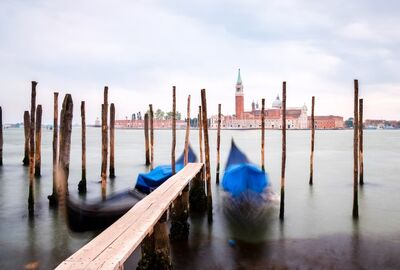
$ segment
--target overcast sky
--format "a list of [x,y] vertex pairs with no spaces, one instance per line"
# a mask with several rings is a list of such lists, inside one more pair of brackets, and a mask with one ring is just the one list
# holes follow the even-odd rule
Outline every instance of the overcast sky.
[[287,80],[288,106],[301,106],[305,103],[310,107],[311,96],[316,95],[316,113],[320,115],[334,114],[348,117],[352,115],[353,92],[353,78],[360,79],[360,93],[364,100],[366,118],[400,119],[400,30],[400,0],[337,0],[327,1],[305,0],[277,0],[217,1],[213,0],[187,1],[126,1],[122,0],[64,1],[44,0],[34,1],[0,0],[0,104],[3,108],[4,123],[23,121],[23,111],[30,108],[30,80],[39,81],[37,103],[43,105],[45,123],[51,123],[53,90],[59,91],[61,100],[66,92],[72,94],[75,109],[74,122],[79,123],[80,100],[86,100],[87,122],[92,124],[100,114],[104,84],[109,86],[110,101],[116,103],[117,118],[130,117],[131,113],[146,110],[149,103],[166,111],[170,110],[172,84],[177,86],[178,111],[184,112],[187,95],[192,94],[192,110],[197,112],[201,88],[207,88],[209,115],[216,112],[218,103],[222,103],[223,114],[234,114],[234,95],[237,69],[241,67],[245,96],[245,109],[250,109],[252,101],[266,98],[268,107],[281,89],[282,81]]

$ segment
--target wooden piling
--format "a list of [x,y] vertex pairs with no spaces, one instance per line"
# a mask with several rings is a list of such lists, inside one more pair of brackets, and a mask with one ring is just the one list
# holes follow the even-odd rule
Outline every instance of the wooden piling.
[[72,130],[73,108],[73,103],[71,94],[66,94],[63,102],[60,119],[60,130],[59,153],[59,159],[58,174],[57,179],[59,182],[58,186],[60,187],[58,196],[61,200],[62,203],[65,202],[65,197],[68,193],[68,185],[69,169],[70,159],[71,137]]
[[216,184],[219,185],[220,164],[220,141],[221,123],[221,104],[218,104],[218,115],[217,132],[217,159],[216,176]]
[[174,85],[172,90],[173,94],[173,100],[172,105],[173,103],[172,110],[172,139],[171,158],[171,162],[172,174],[173,176],[176,172],[175,161],[176,140],[176,88]]
[[152,104],[150,104],[149,106],[150,130],[150,169],[152,170],[154,167],[154,128],[153,121],[154,117]]
[[144,118],[144,125],[145,143],[145,162],[146,166],[149,166],[150,164],[150,159],[149,134],[149,117],[148,113],[145,113]]
[[263,98],[261,102],[262,106],[261,113],[261,167],[264,172],[265,170],[265,99]]
[[212,216],[212,192],[211,188],[210,159],[210,150],[209,145],[208,126],[207,109],[206,98],[206,90],[202,88],[201,92],[202,108],[203,133],[204,131],[204,142],[205,158],[206,174],[205,179],[206,177],[207,197],[207,198],[208,221],[211,222],[213,217]]
[[313,185],[313,172],[314,154],[314,149],[315,131],[315,119],[314,115],[315,109],[315,96],[312,96],[312,101],[311,120],[311,145],[310,164],[310,172],[309,185]]
[[36,143],[35,150],[35,177],[40,177],[41,175],[41,135],[42,115],[42,106],[40,105],[37,106],[36,115],[36,138],[35,145]]
[[354,165],[353,176],[353,208],[352,215],[354,219],[358,219],[359,214],[358,211],[358,153],[358,131],[359,133],[358,126],[359,121],[358,116],[358,80],[354,80],[354,116],[353,127],[354,131],[353,142],[353,161]]
[[24,132],[25,140],[24,147],[24,151],[23,166],[29,166],[29,141],[30,135],[29,137],[30,127],[30,120],[29,111],[25,111],[24,114]]
[[199,136],[199,148],[200,162],[203,163],[203,150],[202,133],[202,108],[203,107],[199,106],[198,122]]
[[281,183],[280,210],[279,217],[282,221],[284,218],[284,210],[285,202],[284,204],[285,194],[285,178],[286,156],[286,83],[284,80],[283,84],[282,95],[282,154],[281,175]]
[[78,190],[80,194],[84,194],[87,192],[86,165],[86,128],[85,107],[85,101],[81,101],[81,127],[82,125],[81,132],[81,149],[82,153],[81,170],[81,180],[78,185]]
[[190,96],[191,98],[190,94],[188,97],[187,104],[187,109],[186,126],[185,140],[184,157],[184,164],[185,166],[188,162],[189,144],[190,123]]
[[2,112],[2,108],[0,105],[0,166],[3,166],[3,129]]
[[54,92],[53,109],[53,132],[52,153],[52,175],[53,181],[52,194],[48,196],[49,202],[50,205],[53,206],[57,205],[58,201],[57,194],[57,178],[58,156],[58,97],[59,93],[58,92]]
[[207,210],[207,197],[205,192],[204,171],[204,166],[205,168],[204,164],[202,168],[200,171],[194,178],[190,183],[189,198],[190,212],[193,213],[204,213],[205,210]]
[[102,156],[101,177],[101,181],[105,183],[107,178],[107,169],[108,149],[108,88],[106,85],[104,88],[104,102],[102,105]]
[[170,239],[173,240],[187,240],[189,236],[189,229],[188,216],[189,188],[188,184],[183,190],[181,195],[176,198],[173,204],[171,211],[171,218]]
[[111,179],[115,178],[115,107],[114,103],[111,103],[110,108],[110,159],[109,176]]
[[30,118],[31,116],[30,125],[30,142],[29,163],[29,174],[33,176],[35,167],[34,165],[35,163],[35,156],[34,158],[35,150],[35,141],[34,143],[35,135],[35,120],[36,100],[36,88],[37,84],[36,80],[31,82],[32,87],[31,92],[31,107]]
[[362,185],[364,184],[364,172],[363,153],[363,99],[360,99],[359,102],[359,184]]

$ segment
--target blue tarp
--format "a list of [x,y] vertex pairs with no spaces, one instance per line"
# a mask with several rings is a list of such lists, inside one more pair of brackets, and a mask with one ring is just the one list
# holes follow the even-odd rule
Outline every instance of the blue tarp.
[[222,183],[224,190],[230,193],[234,197],[239,197],[243,193],[247,191],[251,191],[260,194],[263,192],[268,185],[268,177],[266,173],[262,171],[259,167],[251,163],[246,156],[236,145],[232,139],[231,151],[230,151]]
[[[160,165],[155,168],[151,171],[147,173],[140,173],[137,178],[136,188],[141,191],[148,194],[159,186],[172,176],[172,165]],[[184,166],[184,153],[183,153],[176,162],[176,172],[180,171]],[[197,158],[189,144],[188,161],[191,162],[196,162]]]

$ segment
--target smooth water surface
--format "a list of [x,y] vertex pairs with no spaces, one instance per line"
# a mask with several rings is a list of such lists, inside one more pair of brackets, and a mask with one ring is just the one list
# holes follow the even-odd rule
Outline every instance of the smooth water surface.
[[[273,205],[268,217],[267,225],[262,234],[233,231],[228,221],[223,214],[223,191],[215,185],[216,131],[211,129],[210,134],[214,213],[214,222],[209,226],[206,218],[197,217],[190,220],[191,232],[189,241],[171,245],[175,269],[247,269],[326,268],[349,269],[358,268],[383,269],[400,269],[400,164],[400,130],[366,130],[364,134],[365,185],[359,191],[360,217],[358,223],[352,220],[353,171],[352,130],[316,130],[314,181],[313,187],[308,186],[309,174],[310,131],[288,131],[285,218],[284,223],[278,220],[279,203]],[[28,169],[22,166],[24,141],[22,129],[4,129],[4,165],[0,170],[0,269],[22,269],[36,266],[40,269],[52,269],[100,232],[76,233],[69,231],[62,216],[58,211],[49,208],[47,196],[52,192],[52,131],[43,129],[42,138],[42,177],[35,179],[34,193],[35,197],[35,216],[31,220],[28,215]],[[134,186],[137,174],[148,170],[144,165],[144,139],[143,130],[116,130],[116,179],[107,181],[107,195]],[[97,128],[87,128],[87,165],[88,193],[85,199],[90,200],[101,196],[100,175],[101,153],[101,130]],[[253,162],[260,164],[260,130],[223,130],[221,138],[221,161],[223,170],[232,137]],[[281,132],[266,130],[266,169],[270,177],[272,190],[279,195],[281,158]],[[78,198],[77,187],[81,174],[80,127],[73,127],[69,185],[70,195]],[[155,130],[155,165],[170,163],[171,141],[171,130]],[[183,151],[184,131],[177,131],[177,156]],[[198,130],[192,130],[190,135],[193,148],[198,152]]]

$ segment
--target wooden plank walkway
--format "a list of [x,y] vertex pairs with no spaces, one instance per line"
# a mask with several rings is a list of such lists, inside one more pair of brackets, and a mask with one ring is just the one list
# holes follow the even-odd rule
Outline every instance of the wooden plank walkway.
[[122,217],[87,244],[59,265],[56,269],[60,270],[71,269],[122,269],[124,263],[139,245],[146,236],[152,232],[154,226],[176,198],[180,195],[183,190],[196,175],[203,169],[203,163],[189,163],[180,171],[169,179],[154,191],[139,202]]

